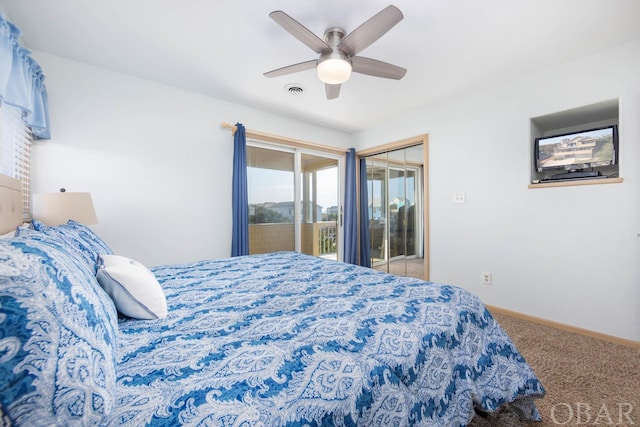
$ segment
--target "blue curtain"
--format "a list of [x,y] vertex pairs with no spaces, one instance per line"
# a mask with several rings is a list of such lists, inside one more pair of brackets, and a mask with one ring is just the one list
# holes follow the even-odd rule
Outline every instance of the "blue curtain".
[[22,34],[20,30],[0,15],[0,101],[18,108],[22,110],[22,118],[36,139],[50,139],[50,132],[47,95],[44,83],[44,75],[38,63],[30,56],[31,52],[20,46],[18,40]]
[[366,159],[361,157],[360,162],[360,262],[360,266],[371,267],[371,254],[370,245],[369,222],[369,216],[367,178],[367,174]]
[[234,138],[233,176],[232,181],[232,246],[231,257],[249,255],[248,204],[247,173],[246,146],[246,138],[244,125],[236,122],[236,130]]
[[358,264],[358,251],[357,206],[356,187],[357,183],[356,178],[356,158],[355,151],[352,147],[346,154],[346,176],[345,189],[344,212],[344,261],[353,264]]

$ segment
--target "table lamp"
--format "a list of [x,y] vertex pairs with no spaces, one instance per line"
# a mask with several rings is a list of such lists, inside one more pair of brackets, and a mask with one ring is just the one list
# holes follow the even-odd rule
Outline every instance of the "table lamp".
[[47,225],[52,226],[63,224],[69,220],[73,220],[84,225],[96,224],[98,221],[90,193],[86,192],[68,192],[62,187],[58,193],[48,193],[34,194],[33,199],[33,217]]

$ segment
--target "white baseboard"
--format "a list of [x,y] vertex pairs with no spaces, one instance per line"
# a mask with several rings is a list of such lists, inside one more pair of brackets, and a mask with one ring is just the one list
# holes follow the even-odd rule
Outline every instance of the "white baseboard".
[[514,317],[519,318],[558,329],[572,332],[607,342],[624,346],[634,348],[640,351],[640,342],[610,335],[561,323],[514,311],[490,305],[486,305],[488,310],[493,313],[500,313]]

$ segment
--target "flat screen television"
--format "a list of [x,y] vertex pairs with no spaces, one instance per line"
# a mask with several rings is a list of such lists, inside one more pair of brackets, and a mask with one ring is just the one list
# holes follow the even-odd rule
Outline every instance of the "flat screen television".
[[[618,140],[617,125],[603,127],[583,130],[574,132],[536,138],[534,146],[534,158],[535,166],[538,172],[554,171],[564,171],[569,173],[587,171],[598,171],[594,168],[613,165],[617,163]],[[569,174],[565,173],[557,175],[564,177]]]

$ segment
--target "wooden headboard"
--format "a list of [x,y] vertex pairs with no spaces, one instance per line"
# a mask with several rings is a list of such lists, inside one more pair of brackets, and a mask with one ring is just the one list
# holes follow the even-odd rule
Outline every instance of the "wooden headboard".
[[16,227],[23,223],[22,212],[23,208],[22,193],[21,189],[22,185],[20,180],[12,178],[8,176],[0,174],[0,235],[16,229]]

